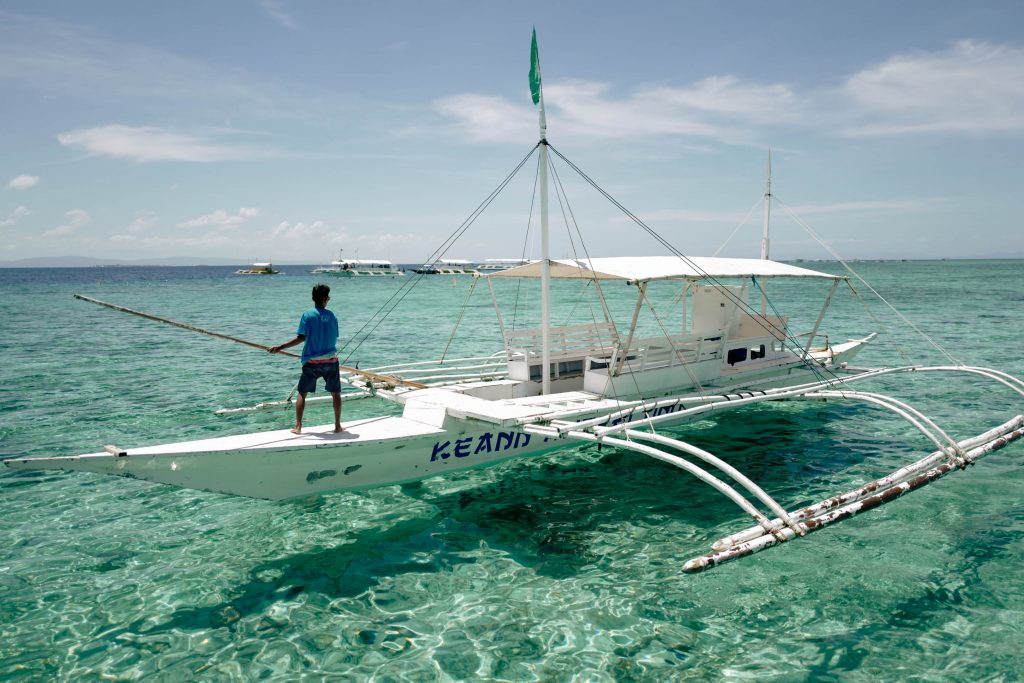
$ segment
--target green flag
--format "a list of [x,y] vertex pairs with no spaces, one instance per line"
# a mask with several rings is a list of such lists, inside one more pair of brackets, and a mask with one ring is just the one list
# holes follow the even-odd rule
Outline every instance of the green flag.
[[531,53],[531,66],[529,76],[530,87],[533,101],[535,105],[540,104],[541,94],[541,78],[539,54],[536,35],[536,31],[534,28],[533,33]]

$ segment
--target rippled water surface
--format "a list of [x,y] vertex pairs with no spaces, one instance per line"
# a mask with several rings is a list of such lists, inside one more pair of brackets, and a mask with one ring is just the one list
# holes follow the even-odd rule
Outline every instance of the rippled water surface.
[[[1024,446],[1019,442],[906,498],[811,536],[696,576],[681,573],[681,564],[721,536],[748,526],[734,505],[681,471],[637,454],[581,446],[421,483],[291,503],[273,503],[85,474],[0,471],[0,678],[6,681],[69,680],[512,680],[1019,680],[1024,670]],[[45,456],[94,452],[110,442],[126,447],[288,426],[289,411],[217,417],[214,410],[285,398],[297,376],[296,362],[75,301],[74,291],[269,345],[289,339],[316,277],[300,267],[276,278],[239,278],[226,268],[123,268],[0,270],[0,456]],[[829,402],[756,406],[680,428],[672,434],[726,457],[790,508],[851,488],[932,450],[907,424],[865,406]],[[856,263],[867,280],[950,354],[961,361],[1024,374],[1024,261]],[[450,354],[490,353],[501,344],[486,288],[467,299],[469,280],[425,279],[350,360],[363,366],[439,356],[463,310]],[[964,376],[919,375],[894,378],[870,387],[904,398],[962,439],[1024,412],[1024,400],[1000,386]],[[842,291],[824,325],[832,342],[879,331],[881,337],[857,359],[860,364],[950,363],[876,301],[864,304]],[[396,281],[332,281],[332,303],[347,336],[362,326],[397,287]],[[810,329],[826,292],[818,282],[772,284],[769,294],[799,330]],[[558,284],[555,299],[586,320],[597,310],[589,291]],[[346,419],[396,409],[374,399],[345,405]],[[632,312],[628,287],[606,287],[610,305],[622,317]],[[671,316],[673,291],[652,293],[667,318]],[[327,410],[311,405],[307,424],[330,420]],[[505,282],[497,295],[510,308],[518,292]],[[537,315],[525,306],[515,314],[517,325]],[[803,264],[832,271],[836,264]]]

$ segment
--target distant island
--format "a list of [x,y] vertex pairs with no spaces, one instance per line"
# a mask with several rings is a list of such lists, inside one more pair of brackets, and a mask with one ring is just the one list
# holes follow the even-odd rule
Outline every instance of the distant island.
[[247,259],[234,259],[191,257],[182,256],[148,259],[105,259],[77,256],[63,256],[59,257],[39,257],[5,261],[0,261],[0,268],[43,268],[66,267],[104,267],[127,266],[235,266],[248,264]]

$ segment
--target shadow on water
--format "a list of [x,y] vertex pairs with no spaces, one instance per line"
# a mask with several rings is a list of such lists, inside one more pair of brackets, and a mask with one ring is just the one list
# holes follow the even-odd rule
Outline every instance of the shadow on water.
[[[859,670],[869,656],[883,645],[891,645],[894,641],[927,639],[929,633],[940,632],[959,616],[968,621],[976,620],[975,610],[980,606],[1002,606],[999,596],[993,594],[984,576],[984,570],[990,562],[1004,562],[1016,556],[1016,548],[1024,539],[1024,510],[1017,508],[1008,513],[1008,517],[992,516],[991,523],[964,535],[959,543],[950,549],[949,556],[952,560],[948,566],[933,571],[921,584],[920,593],[899,602],[887,611],[888,618],[884,621],[876,621],[842,633],[832,633],[826,638],[816,638],[809,641],[816,644],[820,653],[820,660],[808,669],[806,681],[842,681],[843,672]],[[907,650],[920,649],[920,643],[908,643]],[[1011,527],[1008,522],[1018,523]]]
[[[700,530],[743,516],[738,509],[714,490],[670,465],[633,453],[606,448],[595,463],[580,458],[578,454],[545,456],[525,467],[512,462],[495,482],[440,496],[425,485],[403,486],[404,494],[435,509],[435,513],[353,533],[340,546],[317,548],[256,564],[248,572],[249,580],[231,591],[234,597],[220,605],[179,610],[158,626],[140,621],[125,626],[120,632],[146,632],[229,627],[246,616],[262,614],[273,604],[309,592],[332,599],[356,597],[380,585],[382,581],[407,573],[440,573],[458,565],[474,563],[482,544],[542,576],[558,579],[573,577],[589,566],[607,561],[602,551],[594,549],[594,539],[606,529],[626,524],[649,529],[677,520]],[[806,474],[802,457],[808,447],[805,420],[818,418],[788,411],[761,410],[728,417],[701,431],[693,441],[727,456],[731,463],[749,474],[769,491],[798,488]],[[833,446],[824,427],[813,436],[815,455]],[[304,503],[308,514],[318,514],[323,500]]]
[[367,530],[350,535],[348,543],[333,548],[318,548],[257,564],[249,570],[249,581],[236,587],[233,598],[217,606],[175,610],[171,618],[154,627],[143,619],[127,625],[112,636],[124,632],[153,633],[178,629],[189,630],[226,627],[232,629],[235,622],[248,615],[262,614],[273,604],[294,598],[302,593],[316,593],[332,598],[357,596],[378,584],[382,577],[394,576],[409,572],[424,573],[440,572],[452,566],[473,561],[437,545],[431,536],[444,522],[431,517],[423,517],[401,522],[389,528]]

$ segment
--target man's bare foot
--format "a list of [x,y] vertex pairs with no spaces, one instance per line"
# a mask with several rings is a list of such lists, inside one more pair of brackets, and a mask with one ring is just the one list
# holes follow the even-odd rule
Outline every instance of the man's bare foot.
[[290,430],[293,434],[301,434],[301,425],[295,427]]
[[340,425],[336,425],[334,429],[335,434],[336,433],[341,433],[345,431]]

